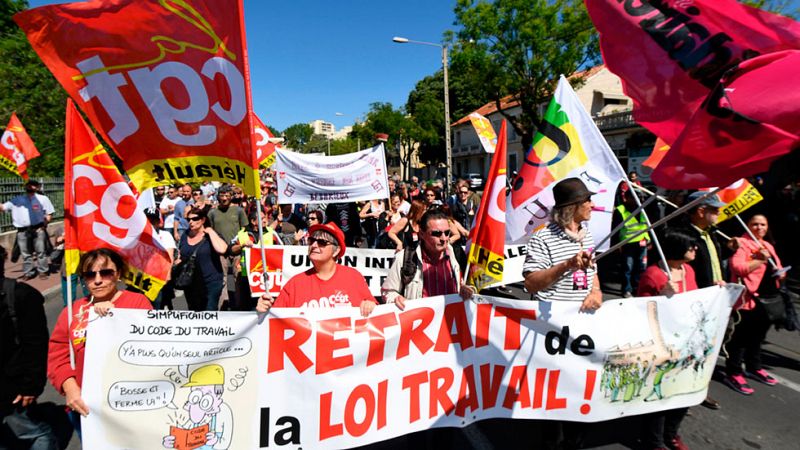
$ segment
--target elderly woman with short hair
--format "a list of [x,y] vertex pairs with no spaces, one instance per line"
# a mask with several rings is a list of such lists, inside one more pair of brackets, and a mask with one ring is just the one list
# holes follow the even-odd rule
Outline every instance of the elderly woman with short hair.
[[256,308],[258,312],[266,312],[272,307],[330,308],[335,307],[359,307],[364,318],[369,315],[377,304],[362,274],[355,269],[337,263],[337,259],[342,257],[346,249],[344,233],[334,223],[330,223],[313,225],[309,228],[308,253],[312,268],[291,278],[283,288],[275,301],[268,295],[262,296]]

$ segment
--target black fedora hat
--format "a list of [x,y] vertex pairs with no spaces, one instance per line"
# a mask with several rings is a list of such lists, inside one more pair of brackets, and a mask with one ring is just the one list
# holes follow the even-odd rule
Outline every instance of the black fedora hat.
[[572,177],[574,178],[567,178],[558,182],[553,188],[552,190],[555,202],[554,208],[558,208],[582,202],[586,200],[591,196],[597,193],[589,191],[583,181],[578,178]]

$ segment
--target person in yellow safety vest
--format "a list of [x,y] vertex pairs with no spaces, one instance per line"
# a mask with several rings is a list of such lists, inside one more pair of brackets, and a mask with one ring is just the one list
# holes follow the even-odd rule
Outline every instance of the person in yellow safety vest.
[[[190,389],[183,409],[188,417],[186,421],[176,428],[187,430],[193,430],[197,428],[207,426],[204,445],[197,447],[191,447],[200,450],[220,450],[229,449],[231,445],[234,423],[232,410],[223,400],[225,377],[223,367],[217,364],[209,364],[192,371],[188,383],[181,387]],[[161,445],[165,448],[177,448],[177,432],[172,431],[169,435],[163,437]]]
[[[649,233],[644,233],[633,239],[621,247],[620,251],[622,256],[623,269],[622,292],[623,297],[632,297],[637,290],[640,277],[645,270],[647,250],[651,239]],[[625,241],[628,237],[638,234],[647,228],[647,223],[644,217],[644,210],[635,217],[630,213],[636,210],[638,206],[634,197],[635,193],[628,189],[623,196],[623,203],[616,208],[612,222],[612,227],[616,227],[620,223],[626,224],[619,230],[619,241]]]
[[[249,225],[239,230],[237,234],[231,242],[229,247],[232,255],[242,255],[235,263],[234,268],[236,274],[236,283],[235,294],[230,303],[230,309],[236,311],[249,311],[254,309],[258,298],[252,298],[250,288],[245,261],[245,250],[258,244],[259,232],[257,226],[258,218],[256,212],[252,212],[249,217]],[[267,225],[268,221],[266,215],[262,215],[262,227],[263,242],[265,246],[276,245],[281,245],[283,244],[278,233]]]

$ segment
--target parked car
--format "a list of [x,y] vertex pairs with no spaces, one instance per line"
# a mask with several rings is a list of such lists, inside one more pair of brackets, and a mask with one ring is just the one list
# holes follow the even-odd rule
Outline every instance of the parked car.
[[483,187],[484,181],[481,174],[477,173],[467,173],[465,179],[469,182],[471,190],[476,190]]

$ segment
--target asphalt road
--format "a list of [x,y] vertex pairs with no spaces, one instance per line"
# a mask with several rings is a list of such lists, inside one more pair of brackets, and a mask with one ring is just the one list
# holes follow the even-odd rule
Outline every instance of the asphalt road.
[[[800,448],[800,430],[798,426],[796,409],[800,403],[800,334],[771,330],[763,347],[764,367],[780,380],[780,384],[772,387],[750,382],[756,393],[747,397],[733,391],[721,383],[721,378],[716,376],[710,387],[710,395],[721,403],[722,409],[714,411],[700,406],[692,407],[681,428],[681,434],[686,444],[693,449],[743,449],[796,450]],[[519,420],[491,420],[479,423],[462,430],[455,430],[445,436],[450,445],[437,446],[437,449],[534,449],[541,427],[548,423]],[[638,427],[637,416],[618,420],[589,425],[586,448],[613,449],[636,448],[635,434]],[[60,288],[50,287],[45,308],[51,328],[62,308]],[[371,448],[417,448],[412,436],[369,446]],[[63,400],[49,384],[40,400],[63,404]],[[605,298],[616,298],[614,285],[604,285]],[[518,286],[511,289],[521,299],[529,298]],[[68,449],[77,450],[82,447],[74,436]],[[185,302],[180,297],[174,302],[177,308],[185,307]],[[721,357],[716,367],[722,371],[725,361]]]

